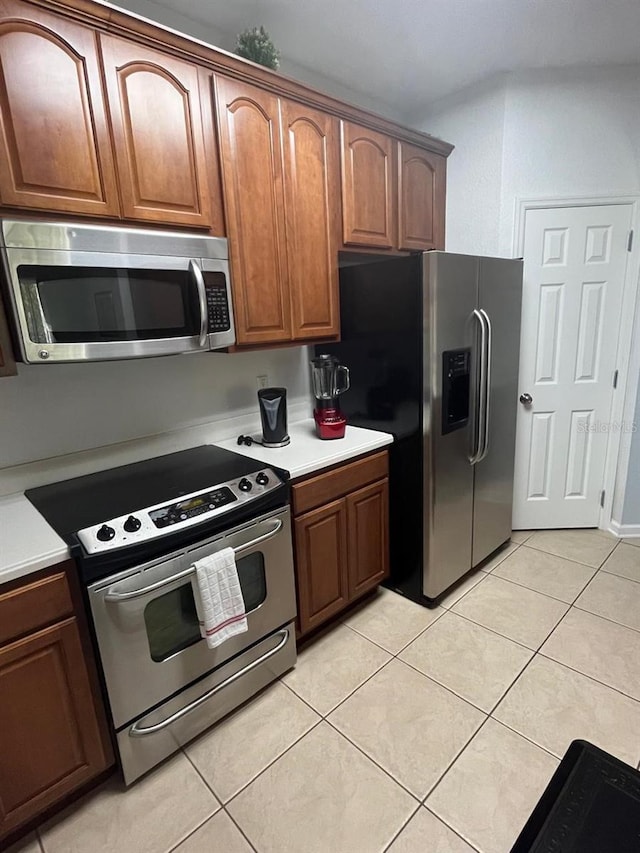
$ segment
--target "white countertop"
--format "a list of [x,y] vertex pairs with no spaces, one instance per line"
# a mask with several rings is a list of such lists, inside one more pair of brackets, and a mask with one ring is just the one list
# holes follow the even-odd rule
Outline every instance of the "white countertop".
[[387,433],[350,426],[346,427],[345,437],[341,439],[321,440],[315,435],[315,423],[312,418],[289,425],[289,433],[292,443],[282,448],[266,448],[256,444],[250,446],[238,445],[236,438],[219,442],[217,446],[236,452],[288,471],[292,479],[303,476],[383,447],[393,442],[393,436]]
[[0,497],[0,585],[7,582],[63,561],[69,557],[68,546],[53,530],[41,515],[22,493]]
[[[212,443],[288,471],[293,479],[387,446],[394,438],[387,433],[347,426],[344,439],[324,440],[316,438],[313,418],[290,424],[291,443],[287,447],[276,449],[263,448],[259,445],[238,446],[236,438]],[[21,491],[0,497],[0,585],[63,561],[69,557],[69,547],[54,531]],[[86,472],[74,471],[73,475]],[[148,456],[159,455],[152,452]]]

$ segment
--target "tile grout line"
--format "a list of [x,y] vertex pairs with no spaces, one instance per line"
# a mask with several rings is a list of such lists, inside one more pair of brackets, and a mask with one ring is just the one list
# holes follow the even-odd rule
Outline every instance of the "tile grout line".
[[530,586],[521,581],[516,580],[512,578],[508,578],[501,575],[495,575],[495,577],[521,587],[545,596],[568,606],[572,606],[573,602],[577,599],[600,571],[600,569],[594,569],[585,565],[576,563],[575,565],[580,565],[586,568],[591,568],[592,570],[592,575],[583,585],[577,595],[571,602],[557,597]]
[[261,769],[258,773],[245,783],[226,801],[219,800],[222,809],[227,810],[228,805],[232,802],[260,777],[267,770],[301,741],[321,724],[325,719],[319,716],[319,719],[307,730],[290,744],[284,750]]
[[600,618],[610,623],[627,629],[632,631],[637,634],[640,634],[640,628],[635,628],[629,625],[615,620],[611,618],[587,609],[583,606],[581,607],[576,604],[572,605],[575,609],[580,611]]
[[[196,772],[200,777],[207,788],[209,789],[216,800],[220,805],[220,809],[212,815],[202,824],[187,837],[188,838],[200,829],[204,824],[210,820],[221,811],[225,813],[236,827],[251,849],[254,853],[258,853],[257,849],[250,840],[240,825],[226,809],[226,805],[215,793],[213,789],[190,756],[186,752],[182,746],[181,750]],[[182,844],[187,839],[185,838],[179,843]],[[252,780],[247,784],[251,784]]]
[[422,803],[418,803],[416,809],[412,812],[407,820],[403,823],[399,829],[393,836],[390,842],[383,849],[382,853],[387,853],[411,821],[417,815],[419,811],[422,807]]
[[365,757],[369,761],[372,763],[417,802],[419,807],[423,801],[420,796],[414,793],[407,787],[405,783],[399,781],[392,773],[366,752],[364,748],[360,746],[349,738],[349,736],[336,726],[330,719],[327,718],[323,721],[328,724],[336,733]]
[[[571,607],[571,603],[557,598],[549,594],[533,588],[529,587],[524,584],[502,576],[500,575],[494,575],[493,572],[488,574],[488,578],[493,578],[500,581],[504,581],[518,587],[523,588],[556,602],[559,602]],[[578,564],[587,568],[591,568],[593,572],[592,576],[578,595],[580,595],[597,574],[599,570],[592,567],[587,567],[583,564]],[[465,594],[460,600],[461,600],[474,590],[477,585],[476,585]],[[455,604],[459,604],[458,600]]]
[[198,824],[195,828],[191,830],[172,847],[168,851],[168,853],[174,853],[179,850],[180,846],[184,843],[203,827],[210,820],[217,815],[223,810],[222,806],[212,814],[208,816],[205,820]]
[[507,729],[531,744],[549,755],[559,762],[562,757],[555,754],[547,747],[540,744],[528,736],[519,731],[512,726],[497,718],[491,716],[490,719]]
[[584,672],[569,664],[563,661],[553,657],[549,654],[541,651],[535,654],[548,660],[563,666],[572,671],[589,679],[602,686],[610,689],[624,697],[632,700],[640,704],[640,697],[636,697],[612,685],[602,681],[594,676]]
[[255,853],[259,853],[257,847],[252,843],[247,835],[239,823],[227,809],[223,805],[223,811],[229,818],[233,824],[237,828],[241,835],[246,841],[251,850]]
[[[426,806],[426,801],[434,792],[452,767],[462,756],[471,743],[480,733],[485,726],[487,721],[492,718],[487,715],[485,719],[474,733],[463,746],[452,761],[448,764],[443,773],[441,773],[436,782],[432,787],[422,802],[422,805]],[[438,818],[448,826],[450,826],[443,817],[434,812]]]
[[[625,576],[604,568],[604,563],[603,567],[598,570],[603,572],[625,580],[631,581],[633,583],[640,585],[640,578],[636,579]],[[636,546],[639,550],[640,550],[640,546]]]
[[426,801],[435,791],[446,775],[456,762],[461,758],[463,754],[470,746],[473,740],[478,736],[489,720],[507,729],[517,736],[530,743],[537,748],[551,756],[554,760],[558,761],[557,757],[542,747],[505,725],[500,721],[488,715],[485,720],[449,766],[433,787],[423,802],[423,806],[433,813],[437,818],[460,837],[475,850],[477,850],[474,843],[453,826],[447,822],[447,820],[432,808],[427,805]]
[[424,804],[423,803],[423,807],[439,821],[442,823],[468,846],[469,846],[474,853],[481,853],[480,849],[473,844],[451,826],[439,815],[434,811]]
[[536,650],[519,641],[500,633],[494,629],[475,621],[466,615],[455,611],[449,611],[454,616],[460,618],[468,622],[477,627],[479,627],[502,639],[505,639],[514,644],[527,651],[535,654]]
[[544,549],[522,543],[526,547],[530,550],[534,550],[578,565],[592,569],[595,571],[599,571],[610,557],[613,552],[618,546],[618,542],[602,561],[596,566],[584,562],[567,556],[544,550]]
[[211,815],[197,827],[181,840],[169,853],[174,853],[179,847],[183,843],[200,829],[210,820],[222,811],[226,813],[241,833],[253,851],[257,853],[256,849],[245,834],[241,827],[234,821],[232,816],[228,813],[223,802],[216,794],[212,787],[192,759],[187,753],[185,749],[181,745],[180,750],[183,754],[203,783],[210,792],[220,807]]

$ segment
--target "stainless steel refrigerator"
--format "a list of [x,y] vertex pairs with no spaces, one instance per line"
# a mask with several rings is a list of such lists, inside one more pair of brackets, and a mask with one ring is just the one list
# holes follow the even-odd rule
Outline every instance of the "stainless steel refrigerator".
[[391,587],[416,600],[433,601],[509,539],[511,524],[522,282],[522,261],[431,252],[403,258],[377,260],[353,255],[343,256],[340,277],[342,340],[337,344],[317,346],[315,351],[335,353],[351,370],[351,389],[342,397],[343,409],[350,424],[392,432],[396,440],[390,450],[390,507]]

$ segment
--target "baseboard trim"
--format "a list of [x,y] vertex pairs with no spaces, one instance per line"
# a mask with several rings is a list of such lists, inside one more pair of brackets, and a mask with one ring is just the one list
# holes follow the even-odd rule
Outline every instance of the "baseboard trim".
[[611,520],[609,524],[608,531],[620,538],[640,538],[640,525],[636,524],[621,524],[613,520]]

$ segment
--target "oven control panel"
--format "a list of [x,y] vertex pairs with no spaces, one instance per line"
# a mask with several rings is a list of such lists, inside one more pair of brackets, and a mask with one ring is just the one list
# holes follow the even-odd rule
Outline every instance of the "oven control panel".
[[256,499],[280,486],[283,482],[275,472],[268,468],[258,472],[187,495],[175,500],[130,513],[78,531],[77,536],[87,554],[95,554],[136,545],[205,521],[230,511],[239,505]]

